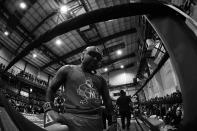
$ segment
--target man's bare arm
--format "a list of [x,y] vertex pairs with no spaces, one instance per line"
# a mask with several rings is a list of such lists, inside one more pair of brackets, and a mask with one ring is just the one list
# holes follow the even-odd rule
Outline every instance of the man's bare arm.
[[110,97],[109,92],[106,81],[105,82],[104,78],[102,78],[102,87],[101,92],[102,98],[104,102],[104,104],[106,107],[108,111],[112,113],[113,112],[113,108],[112,101]]
[[58,70],[56,74],[52,80],[48,88],[47,87],[46,96],[46,101],[49,102],[53,102],[55,94],[55,93],[64,81],[66,81],[67,74],[68,70],[68,66],[64,66],[62,67]]

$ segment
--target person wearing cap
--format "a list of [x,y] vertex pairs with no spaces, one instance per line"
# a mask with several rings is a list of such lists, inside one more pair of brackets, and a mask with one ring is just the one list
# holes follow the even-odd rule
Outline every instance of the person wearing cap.
[[[46,91],[46,101],[43,106],[44,112],[44,125],[45,129],[52,131],[102,131],[102,120],[100,110],[102,100],[104,101],[104,105],[105,105],[109,113],[113,112],[112,104],[107,87],[106,81],[100,76],[96,75],[96,70],[101,62],[102,56],[98,49],[94,46],[90,46],[85,49],[82,53],[81,58],[81,65],[66,65],[60,68],[57,72]],[[67,97],[64,103],[65,113],[61,114],[56,112],[53,107],[53,102],[55,94],[58,89],[62,84],[65,88],[65,92],[64,90],[62,97],[63,96]]]

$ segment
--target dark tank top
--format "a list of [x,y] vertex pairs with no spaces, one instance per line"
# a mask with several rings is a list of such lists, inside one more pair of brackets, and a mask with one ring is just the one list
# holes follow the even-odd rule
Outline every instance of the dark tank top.
[[65,99],[64,105],[65,109],[66,112],[80,114],[98,114],[101,104],[100,94],[101,88],[103,82],[101,77],[88,73],[84,73],[81,68],[82,67],[73,65],[71,66],[70,67],[67,76],[65,80],[64,87],[65,85],[65,91],[63,92],[63,96]]

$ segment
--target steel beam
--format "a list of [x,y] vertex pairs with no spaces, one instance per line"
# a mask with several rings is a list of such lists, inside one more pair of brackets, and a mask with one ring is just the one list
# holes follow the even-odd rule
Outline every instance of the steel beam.
[[68,58],[76,54],[77,54],[82,51],[87,47],[91,45],[94,46],[101,45],[101,44],[106,42],[117,37],[120,37],[126,35],[131,34],[136,32],[136,30],[137,29],[133,28],[132,29],[124,31],[117,33],[114,34],[100,39],[100,40],[88,43],[85,45],[64,55],[55,60],[48,63],[42,67],[41,68],[42,70],[47,67],[56,63],[60,61]]
[[[47,20],[51,17],[55,15],[58,12],[53,12],[44,19],[30,32],[20,23],[17,17],[16,17],[12,14],[1,4],[0,5],[0,9],[1,7],[0,11],[1,11],[0,15],[5,21],[8,25],[10,27],[16,31],[20,36],[22,36],[24,40],[21,42],[15,52],[16,55],[17,53],[17,52],[22,46],[25,41],[28,41],[30,43],[32,42],[35,37],[35,36],[32,35],[36,30],[37,29]],[[53,52],[48,47],[44,45],[42,45],[45,50],[48,50],[48,54],[51,54],[47,56],[49,57],[49,58],[53,60],[59,57],[57,56],[59,55],[57,55]],[[17,26],[21,28],[25,33],[25,34],[18,29]],[[8,18],[4,16],[4,12],[9,16]]]
[[35,48],[39,47],[39,46],[48,41],[49,41],[55,37],[63,34],[67,32],[84,26],[98,22],[124,17],[126,17],[135,15],[150,14],[148,13],[155,14],[159,14],[163,12],[168,13],[168,8],[162,4],[160,3],[128,3],[130,4],[125,4],[109,7],[96,10],[80,15],[70,20],[63,22],[52,29],[41,35],[40,37],[30,44],[13,59],[6,68],[5,71],[9,69],[12,66],[19,60],[25,56],[32,50]]
[[133,57],[135,57],[135,53],[132,53],[121,57],[120,58],[108,61],[102,63],[102,67],[108,66],[112,64],[113,63],[117,62],[121,60]]

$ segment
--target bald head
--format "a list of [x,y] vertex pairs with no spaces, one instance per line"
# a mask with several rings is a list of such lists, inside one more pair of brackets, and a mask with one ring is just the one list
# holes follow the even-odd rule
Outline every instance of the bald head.
[[98,48],[94,46],[90,46],[86,48],[83,52],[81,58],[82,62],[81,64],[84,70],[89,72],[94,71],[98,68],[101,64],[102,55]]
[[87,47],[86,49],[84,49],[83,53],[86,54],[88,54],[93,57],[98,57],[96,58],[100,61],[102,58],[102,54],[99,49],[95,46],[91,46]]

